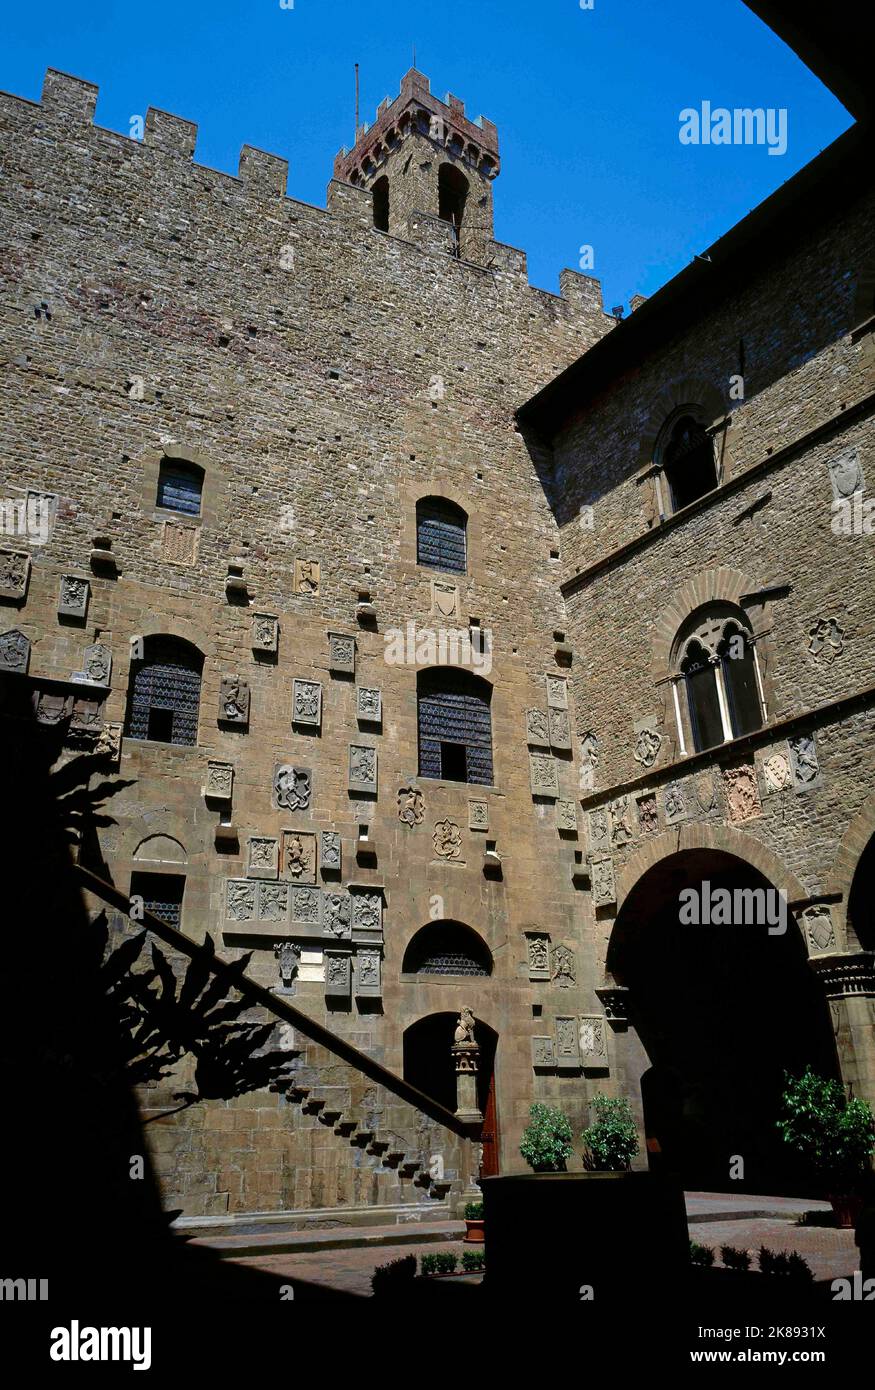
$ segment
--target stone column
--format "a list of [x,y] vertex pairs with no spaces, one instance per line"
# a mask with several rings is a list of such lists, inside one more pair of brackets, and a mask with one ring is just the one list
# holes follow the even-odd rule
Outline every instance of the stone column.
[[875,953],[858,951],[842,953],[832,952],[812,957],[809,963],[822,984],[829,1005],[842,1077],[852,1095],[866,1100],[875,1111]]
[[463,1007],[455,1033],[455,1040],[451,1050],[455,1062],[457,1107],[456,1117],[467,1122],[482,1122],[483,1117],[478,1105],[477,1090],[477,1076],[480,1050],[474,1039],[474,1017],[471,1008]]

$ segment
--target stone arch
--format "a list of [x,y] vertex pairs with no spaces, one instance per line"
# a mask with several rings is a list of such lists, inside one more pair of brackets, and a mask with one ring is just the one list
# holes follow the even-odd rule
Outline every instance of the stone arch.
[[215,643],[205,628],[197,624],[170,614],[165,614],[154,617],[146,617],[139,626],[136,633],[131,633],[129,637],[140,636],[144,638],[162,636],[175,637],[195,647],[205,659],[215,656]]
[[143,837],[135,847],[131,858],[137,862],[186,864],[188,859],[185,845],[174,836],[158,832]]
[[856,871],[862,857],[875,833],[875,792],[872,792],[847,826],[841,840],[826,881],[826,892],[830,895],[840,895],[840,901],[835,905],[836,931],[840,941],[848,943],[848,923],[847,916],[850,893]]
[[[666,386],[652,401],[639,438],[638,468],[648,470],[653,464],[658,442],[667,422],[685,407],[696,408],[708,430],[712,429],[727,418],[727,406],[720,392],[711,381],[704,378],[686,377]],[[730,448],[727,440],[719,454],[721,481],[729,476]]]
[[151,447],[144,449],[138,459],[140,479],[140,499],[144,510],[149,516],[166,517],[166,512],[157,506],[158,479],[161,463],[167,460],[176,459],[194,466],[203,473],[203,486],[200,511],[198,515],[185,518],[187,522],[196,526],[220,524],[223,518],[219,499],[227,499],[226,476],[226,465],[184,442],[168,443],[158,450]]
[[[414,974],[421,977],[424,983],[456,982],[458,988],[462,988],[460,980],[478,982],[493,977],[495,964],[493,954],[484,936],[465,921],[455,918],[441,917],[430,921],[415,929],[406,942],[402,959],[402,974]],[[420,959],[424,954],[430,957],[439,954],[443,944],[452,954],[461,953],[478,969],[467,975],[464,970],[457,973],[422,972]]]
[[[651,673],[653,680],[657,682],[667,679],[671,674],[671,655],[678,631],[696,610],[710,603],[724,602],[740,608],[742,595],[756,591],[758,584],[742,571],[726,566],[714,566],[683,582],[657,615],[652,626]],[[769,602],[744,610],[756,640],[769,630]]]

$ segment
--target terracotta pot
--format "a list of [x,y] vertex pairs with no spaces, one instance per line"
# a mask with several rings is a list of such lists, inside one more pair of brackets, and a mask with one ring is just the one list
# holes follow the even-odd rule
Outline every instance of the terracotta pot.
[[463,1243],[485,1243],[485,1224],[484,1219],[469,1219],[465,1218],[466,1232]]
[[828,1199],[835,1215],[837,1227],[841,1229],[851,1229],[855,1227],[859,1219],[863,1204],[863,1198],[857,1194],[830,1194]]

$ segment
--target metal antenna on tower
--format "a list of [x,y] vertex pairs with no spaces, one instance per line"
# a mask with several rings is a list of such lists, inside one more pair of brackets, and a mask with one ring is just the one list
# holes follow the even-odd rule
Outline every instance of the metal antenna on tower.
[[359,65],[357,61],[354,66],[355,68],[355,128],[354,145],[357,140],[359,131],[359,117],[360,113],[359,94]]

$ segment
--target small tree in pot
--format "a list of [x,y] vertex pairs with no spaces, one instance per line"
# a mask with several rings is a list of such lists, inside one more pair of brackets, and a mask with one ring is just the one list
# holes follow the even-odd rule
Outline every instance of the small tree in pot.
[[800,1078],[785,1074],[786,1086],[782,1099],[784,1114],[777,1122],[785,1141],[794,1147],[824,1184],[839,1225],[846,1228],[852,1226],[861,1204],[860,1189],[875,1146],[875,1119],[868,1104],[859,1098],[848,1099],[840,1082],[820,1076],[809,1066]]
[[624,1098],[613,1098],[597,1093],[592,1100],[592,1107],[595,1114],[594,1122],[580,1135],[584,1145],[583,1159],[586,1170],[608,1172],[629,1170],[632,1159],[640,1152],[637,1130],[629,1102]]
[[525,1128],[520,1146],[520,1154],[535,1172],[565,1172],[567,1159],[573,1151],[573,1137],[571,1125],[567,1117],[557,1109],[536,1101],[530,1108],[530,1122]]

